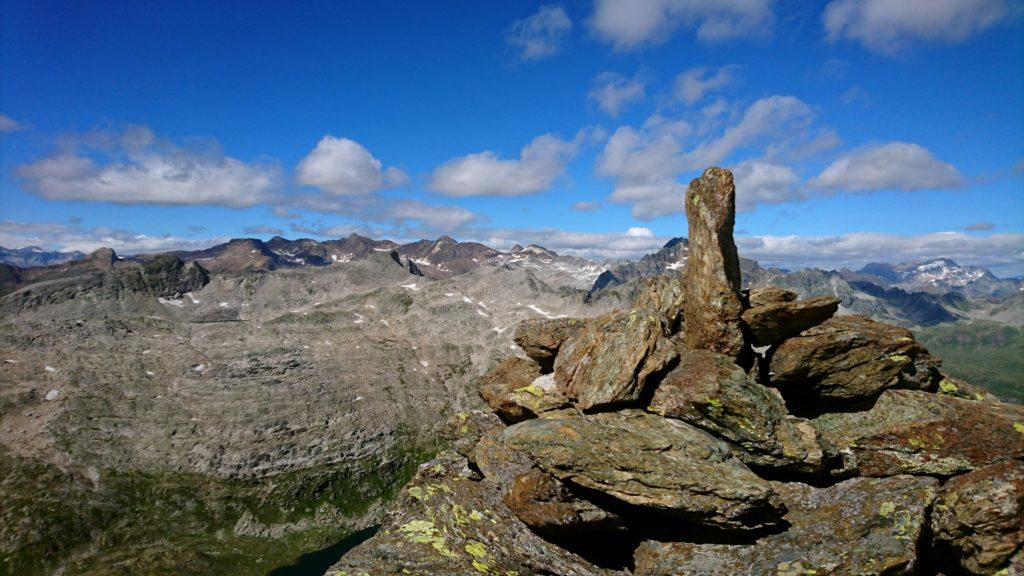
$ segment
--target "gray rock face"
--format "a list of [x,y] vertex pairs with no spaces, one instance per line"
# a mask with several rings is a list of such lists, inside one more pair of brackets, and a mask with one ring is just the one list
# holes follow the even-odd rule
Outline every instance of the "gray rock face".
[[521,322],[516,329],[514,340],[530,358],[537,362],[543,372],[552,372],[554,365],[555,359],[562,344],[569,338],[579,333],[585,326],[585,320],[572,318],[562,319],[531,319]]
[[634,302],[634,308],[648,308],[656,310],[664,315],[668,323],[668,334],[673,335],[681,331],[683,320],[683,304],[685,289],[682,279],[674,275],[662,275],[647,279],[641,281],[640,291]]
[[945,568],[951,571],[962,570],[975,575],[997,574],[1001,570],[1009,567],[1011,557],[1024,546],[1024,461],[1008,460],[952,479],[943,488],[933,508],[932,525],[935,558],[940,559]]
[[832,317],[838,309],[841,300],[831,297],[815,297],[807,300],[769,303],[747,309],[741,314],[750,334],[752,344],[756,346],[767,346],[796,335],[805,330],[813,327]]
[[510,427],[502,433],[502,443],[531,456],[540,468],[561,480],[599,491],[625,503],[644,510],[673,515],[693,524],[740,531],[775,524],[783,509],[769,484],[752,473],[739,461],[725,443],[687,424],[636,411],[591,414],[577,418],[526,421]]
[[685,271],[684,288],[685,345],[692,349],[708,349],[739,360],[748,354],[740,319],[743,310],[739,261],[733,238],[735,215],[735,188],[731,171],[718,168],[709,168],[698,178],[691,182],[686,195],[686,209],[689,231],[689,257]]
[[911,332],[903,328],[874,321],[864,316],[850,315],[835,317],[782,342],[769,352],[772,384],[780,387],[787,398],[825,400],[849,400],[870,398],[889,388],[904,388],[926,390],[934,390],[941,376],[938,371],[939,360],[930,356],[925,348],[915,341]]
[[678,349],[666,336],[666,324],[663,316],[657,311],[648,309],[632,309],[613,312],[591,320],[585,329],[565,342],[555,362],[555,379],[561,391],[582,410],[636,404],[652,381],[652,377],[667,369],[678,357]]
[[785,532],[765,537],[753,545],[735,545],[645,542],[637,549],[635,574],[639,576],[796,576],[819,574],[839,576],[870,575],[915,575],[918,564],[916,545],[926,521],[926,510],[935,496],[938,482],[934,479],[899,476],[885,479],[856,478],[825,489],[796,484],[777,484],[788,509],[785,518],[790,525]]
[[811,472],[820,470],[825,462],[826,450],[813,427],[805,420],[788,415],[785,404],[775,391],[753,381],[729,357],[704,350],[681,352],[679,364],[664,378],[655,391],[648,410],[669,418],[679,419],[710,432],[739,448],[738,457],[751,464]]
[[843,460],[841,473],[855,472],[865,476],[885,476],[904,473],[949,476],[963,473],[1007,459],[1024,457],[1024,406],[1006,404],[970,401],[937,394],[906,390],[889,390],[882,394],[869,411],[824,414],[812,421],[823,437],[838,448]]

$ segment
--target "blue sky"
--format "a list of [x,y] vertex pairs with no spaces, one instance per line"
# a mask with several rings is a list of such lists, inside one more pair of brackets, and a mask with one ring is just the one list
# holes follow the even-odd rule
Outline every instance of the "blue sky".
[[757,0],[609,0],[553,2],[424,2],[257,3],[244,9],[207,3],[6,1],[0,34],[0,244],[89,249],[106,244],[124,252],[200,246],[237,236],[338,237],[353,231],[403,240],[447,234],[500,247],[530,242],[594,257],[636,256],[686,232],[681,199],[686,183],[708,165],[728,166],[736,173],[738,196],[737,240],[742,253],[773,265],[834,267],[945,256],[1010,275],[1024,274],[1024,10],[1019,0],[840,0],[816,2]]

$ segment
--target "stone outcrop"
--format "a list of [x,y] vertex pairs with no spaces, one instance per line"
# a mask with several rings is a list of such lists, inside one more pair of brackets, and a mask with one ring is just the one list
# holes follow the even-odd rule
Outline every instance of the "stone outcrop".
[[561,391],[582,410],[634,404],[638,401],[652,382],[652,377],[667,369],[678,356],[678,348],[666,337],[667,329],[665,318],[658,312],[650,309],[619,310],[591,320],[586,328],[565,342],[555,362],[555,379]]
[[770,351],[771,383],[780,388],[785,396],[800,399],[835,400],[840,401],[872,398],[888,388],[906,388],[933,391],[941,377],[938,372],[939,361],[928,354],[927,350],[916,341],[907,329],[871,320],[867,316],[849,315],[835,317],[782,342]]
[[[379,536],[356,549],[337,566],[349,574],[386,575],[407,572],[437,574],[633,574],[650,576],[823,575],[1014,574],[1024,552],[1024,408],[999,402],[966,383],[942,377],[938,362],[906,330],[858,316],[836,316],[837,298],[798,299],[795,293],[771,287],[741,294],[732,231],[735,198],[729,171],[711,168],[689,186],[686,208],[690,224],[689,262],[685,282],[666,277],[646,284],[634,307],[585,321],[538,321],[521,324],[515,339],[531,359],[506,359],[481,380],[480,394],[500,418],[472,413],[455,419],[454,452],[422,468]],[[770,346],[763,357],[751,345]]]
[[708,349],[742,361],[749,355],[741,325],[742,305],[739,260],[733,238],[735,215],[735,188],[731,172],[718,168],[709,168],[698,178],[691,182],[686,194],[685,204],[689,230],[689,255],[684,278],[684,320],[686,328],[683,340],[689,349]]

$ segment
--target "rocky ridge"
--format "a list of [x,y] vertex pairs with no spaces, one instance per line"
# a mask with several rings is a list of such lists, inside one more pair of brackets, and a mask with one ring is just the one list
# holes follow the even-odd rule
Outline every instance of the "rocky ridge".
[[964,383],[944,377],[939,362],[905,330],[857,316],[835,316],[836,300],[798,301],[795,293],[776,288],[743,291],[733,277],[740,264],[730,248],[735,193],[729,171],[711,168],[689,185],[690,261],[697,261],[680,287],[654,282],[638,301],[644,306],[584,320],[532,321],[519,327],[515,339],[527,357],[508,359],[481,379],[481,395],[494,412],[460,412],[447,426],[451,448],[419,468],[377,535],[345,555],[328,573],[340,576],[400,574],[512,574],[775,575],[1020,574],[1024,567],[1024,408],[999,402]]

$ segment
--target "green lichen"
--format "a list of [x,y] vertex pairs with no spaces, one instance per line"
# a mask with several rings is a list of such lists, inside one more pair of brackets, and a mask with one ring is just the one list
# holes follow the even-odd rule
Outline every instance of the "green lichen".
[[940,392],[947,394],[956,394],[959,390],[955,383],[948,379],[943,379],[939,384]]
[[474,540],[470,540],[465,546],[466,552],[477,558],[481,559],[485,559],[487,555],[486,547],[481,543]]
[[1013,428],[1018,432],[1024,434],[1024,424],[1016,422],[1013,424]]

